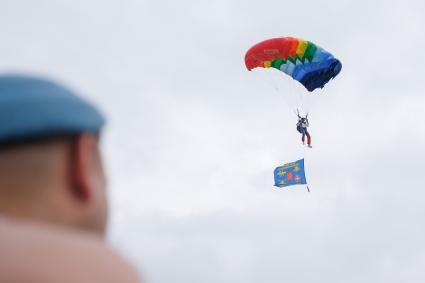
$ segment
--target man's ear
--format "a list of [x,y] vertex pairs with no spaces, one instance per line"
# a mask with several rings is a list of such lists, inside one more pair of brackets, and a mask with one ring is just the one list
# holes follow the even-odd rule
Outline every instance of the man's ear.
[[92,197],[94,187],[93,182],[94,167],[93,169],[95,155],[97,150],[97,139],[93,135],[87,134],[82,134],[74,138],[71,146],[70,157],[70,172],[71,184],[70,188],[71,192],[79,201],[86,202]]

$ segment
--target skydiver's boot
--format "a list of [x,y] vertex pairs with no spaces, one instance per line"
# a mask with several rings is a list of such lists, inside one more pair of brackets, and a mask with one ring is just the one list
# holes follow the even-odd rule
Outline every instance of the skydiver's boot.
[[310,144],[306,145],[310,148],[312,148],[312,145]]

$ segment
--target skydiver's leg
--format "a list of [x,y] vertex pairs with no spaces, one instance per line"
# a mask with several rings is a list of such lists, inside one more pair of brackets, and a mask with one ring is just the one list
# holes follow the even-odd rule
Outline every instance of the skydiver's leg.
[[302,137],[302,141],[304,145],[305,143],[305,138],[306,132],[307,132],[305,128],[301,128]]
[[307,143],[310,147],[311,145],[311,137],[309,133],[307,132],[309,131],[306,131],[307,139]]
[[302,131],[300,126],[297,126],[297,131],[302,134]]

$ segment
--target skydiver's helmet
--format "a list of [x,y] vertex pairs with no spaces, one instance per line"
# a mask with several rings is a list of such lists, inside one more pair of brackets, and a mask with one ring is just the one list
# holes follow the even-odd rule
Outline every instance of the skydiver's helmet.
[[303,117],[300,119],[301,123],[306,123],[306,118]]

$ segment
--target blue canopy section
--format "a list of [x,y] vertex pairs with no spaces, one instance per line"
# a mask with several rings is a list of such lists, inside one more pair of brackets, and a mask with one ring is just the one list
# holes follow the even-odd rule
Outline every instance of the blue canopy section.
[[323,88],[330,80],[338,75],[342,68],[342,65],[340,61],[329,54],[328,58],[320,62],[315,63],[315,62],[308,64],[296,65],[292,75],[293,78],[303,84],[310,92],[318,88]]
[[274,171],[274,178],[275,182],[274,186],[279,187],[284,187],[288,186],[295,185],[307,184],[305,175],[304,164],[304,159],[303,159],[290,163],[284,164],[283,166],[277,167]]

